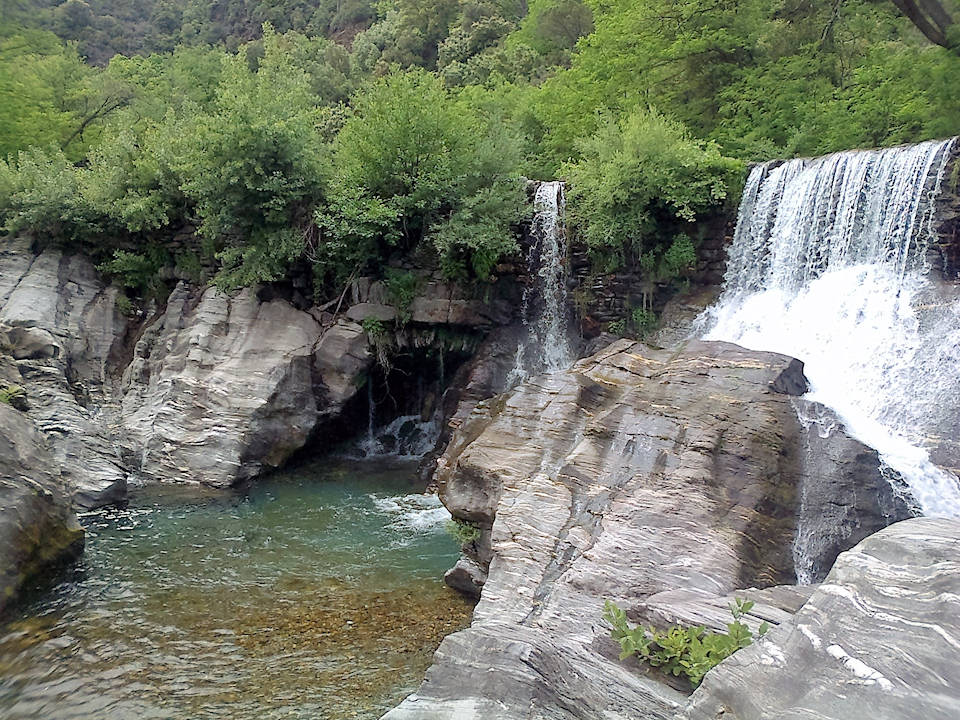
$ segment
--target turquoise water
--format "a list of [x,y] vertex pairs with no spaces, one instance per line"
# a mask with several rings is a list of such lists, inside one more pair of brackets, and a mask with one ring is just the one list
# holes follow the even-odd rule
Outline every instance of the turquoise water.
[[105,511],[82,518],[89,534],[84,559],[65,580],[27,606],[0,633],[0,715],[4,720],[143,719],[258,718],[375,718],[416,688],[442,636],[467,625],[471,607],[441,583],[442,574],[456,559],[458,547],[442,528],[448,516],[435,498],[417,494],[412,485],[416,466],[410,462],[326,460],[260,482],[246,496],[214,494],[177,485],[136,490],[127,509]]

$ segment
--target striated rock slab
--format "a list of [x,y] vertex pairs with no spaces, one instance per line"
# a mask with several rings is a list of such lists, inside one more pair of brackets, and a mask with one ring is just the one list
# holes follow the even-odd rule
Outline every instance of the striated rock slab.
[[[449,282],[438,275],[417,271],[410,271],[417,277],[415,297],[412,298],[406,311],[408,321],[425,325],[448,325],[487,329],[511,324],[516,318],[521,293],[512,278],[500,278],[494,283],[481,289]],[[395,300],[391,295],[387,283],[359,277],[350,287],[350,306],[346,313],[350,319],[358,322],[370,317],[383,321],[392,321],[398,317]]]
[[232,298],[179,283],[160,314],[137,329],[115,308],[119,289],[106,285],[88,259],[51,250],[34,256],[26,242],[12,240],[0,246],[0,342],[5,352],[2,363],[4,382],[25,387],[27,414],[46,438],[81,510],[124,500],[129,473],[148,479],[200,481],[219,486],[233,484],[280,464],[304,444],[317,425],[336,416],[356,391],[358,378],[372,361],[365,334],[358,324],[345,320],[322,326],[311,313],[299,311],[283,300],[260,302],[251,290]]
[[791,620],[772,630],[763,642],[740,651],[709,673],[681,716],[690,720],[789,720],[812,719],[851,720],[912,720],[916,718],[945,719],[960,716],[960,520],[920,518],[895,524],[840,555],[826,579]]
[[114,309],[118,289],[105,285],[88,259],[49,250],[35,257],[24,242],[8,242],[0,248],[0,341],[19,371],[21,384],[27,389],[28,415],[49,440],[53,457],[61,466],[79,507],[88,508],[123,499],[126,489],[126,475],[108,428],[108,407],[115,384],[110,371],[112,353],[126,330],[127,320]]
[[315,317],[280,300],[261,303],[250,289],[230,298],[211,288],[201,291],[180,283],[170,296],[164,313],[145,327],[123,376],[122,423],[126,433],[123,442],[130,464],[147,480],[199,481],[212,486],[229,486],[277,466],[304,445],[322,415],[335,413],[356,391],[355,379],[371,360],[361,328],[353,323],[338,323],[324,335]]
[[[610,598],[635,614],[656,594],[677,589],[724,596],[741,587],[766,587],[795,581],[792,547],[802,488],[823,465],[810,466],[803,448],[808,429],[799,421],[792,401],[807,388],[800,363],[792,358],[747,350],[724,343],[693,343],[677,352],[658,351],[623,339],[566,372],[536,377],[510,393],[480,403],[455,433],[437,468],[442,499],[455,516],[479,524],[482,536],[466,553],[488,576],[470,628],[445,640],[420,691],[384,717],[394,720],[496,718],[669,718],[681,708],[685,696],[657,679],[624,666],[600,618],[603,601]],[[840,463],[832,469],[839,486],[858,486],[866,495],[890,491],[874,463]],[[833,442],[849,445],[842,457],[873,452],[837,430]],[[872,524],[891,522],[878,506]]]
[[64,559],[76,556],[83,548],[84,534],[71,507],[70,492],[59,472],[57,464],[47,450],[44,439],[25,415],[4,404],[0,404],[0,519],[0,612],[13,599],[24,584],[52,565]]

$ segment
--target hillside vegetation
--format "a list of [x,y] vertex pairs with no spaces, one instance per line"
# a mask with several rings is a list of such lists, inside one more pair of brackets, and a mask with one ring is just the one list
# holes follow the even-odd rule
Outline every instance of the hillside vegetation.
[[[156,270],[166,264],[229,289],[311,271],[316,298],[330,298],[353,273],[381,274],[392,258],[411,257],[463,280],[484,281],[515,247],[515,228],[526,210],[523,177],[572,180],[571,219],[604,271],[638,258],[665,277],[682,273],[690,239],[675,237],[676,225],[735,202],[747,162],[773,157],[823,153],[848,147],[889,145],[960,133],[960,58],[956,25],[936,35],[900,14],[914,3],[867,0],[326,0],[141,0],[0,0],[0,219],[7,232],[90,251],[118,280],[141,293],[161,292]],[[939,9],[954,18],[960,10],[947,0]]]

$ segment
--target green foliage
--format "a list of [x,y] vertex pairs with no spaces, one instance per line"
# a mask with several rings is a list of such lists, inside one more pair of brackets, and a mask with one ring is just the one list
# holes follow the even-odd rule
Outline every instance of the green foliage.
[[[674,626],[662,631],[652,627],[630,626],[625,611],[609,600],[604,605],[603,619],[611,625],[611,636],[621,647],[620,660],[635,654],[652,666],[674,676],[684,675],[695,686],[699,685],[704,675],[711,669],[738,650],[751,645],[753,641],[753,634],[747,625],[741,622],[743,615],[750,612],[754,605],[753,601],[737,598],[735,604],[730,606],[733,622],[727,624],[727,633],[708,632],[704,626],[689,627]],[[759,627],[757,637],[762,639],[770,627],[765,620]]]
[[151,245],[142,253],[135,253],[122,250],[115,250],[112,258],[97,267],[100,271],[110,276],[126,288],[133,289],[144,295],[155,295],[160,292],[163,284],[158,275],[159,269],[170,263],[170,258],[164,249],[157,245]]
[[657,327],[657,314],[650,310],[641,308],[636,308],[631,311],[630,319],[632,327],[637,336],[642,338]]
[[403,325],[410,321],[411,315],[411,306],[419,289],[421,278],[415,273],[394,268],[386,268],[384,280],[389,301],[397,310],[399,323]]
[[481,535],[481,530],[477,524],[469,521],[458,518],[452,518],[445,526],[448,533],[452,536],[462,545],[467,545],[472,543],[479,539]]
[[[78,244],[101,259],[177,239],[176,252],[220,267],[213,280],[224,290],[278,279],[313,265],[316,297],[326,298],[359,272],[379,276],[402,255],[458,279],[487,280],[504,256],[516,251],[515,224],[524,213],[523,177],[570,179],[571,226],[587,242],[598,272],[637,262],[651,283],[682,282],[696,260],[689,222],[733,201],[745,161],[871,145],[889,145],[960,134],[960,56],[930,43],[887,1],[652,0],[381,0],[17,0],[0,3],[0,221],[5,229],[49,242]],[[643,335],[653,320],[629,316],[612,328]],[[181,271],[203,281],[200,263],[176,258]],[[948,28],[947,46],[960,31]]]
[[0,387],[0,402],[12,406],[17,409],[26,410],[26,392],[21,386],[5,384]]
[[104,229],[95,211],[82,195],[80,182],[81,174],[60,150],[43,151],[37,147],[20,152],[14,162],[0,167],[0,200],[4,205],[0,208],[8,233],[24,232],[51,240],[79,241],[89,238]]
[[219,258],[224,266],[215,281],[224,289],[276,279],[305,251],[304,232],[296,230],[308,221],[311,201],[319,194],[326,148],[315,128],[321,115],[310,89],[310,79],[279,46],[278,38],[266,27],[264,41],[264,55],[255,74],[239,54],[226,63],[211,111],[197,114],[188,121],[174,151],[173,165],[181,180],[180,190],[194,203],[200,222],[199,233],[225,247]]
[[118,312],[127,317],[134,317],[138,315],[138,311],[136,307],[126,294],[121,293],[117,295],[115,302],[115,306]]
[[608,322],[607,331],[610,333],[621,337],[625,336],[627,332],[627,321],[623,319]]
[[582,160],[564,165],[563,172],[570,180],[569,206],[572,224],[576,227],[596,262],[607,271],[620,267],[628,256],[640,258],[646,251],[661,255],[671,270],[678,272],[684,263],[689,264],[689,242],[674,241],[675,248],[662,248],[655,240],[662,224],[694,220],[698,215],[720,208],[742,176],[743,164],[721,155],[716,145],[692,139],[683,126],[654,112],[637,108],[621,121],[606,120],[592,137],[582,143]]
[[477,277],[484,277],[502,254],[516,248],[509,225],[519,218],[523,191],[513,174],[517,165],[518,146],[513,136],[466,104],[455,102],[436,77],[420,70],[388,76],[374,84],[354,99],[354,114],[347,120],[334,142],[333,173],[327,189],[327,206],[315,218],[324,231],[326,255],[321,260],[332,274],[342,276],[347,268],[361,267],[387,258],[394,248],[407,252],[429,240],[450,275],[469,267]]
[[386,334],[386,328],[383,322],[379,319],[372,316],[368,316],[361,321],[361,325],[371,342],[376,342],[383,338]]

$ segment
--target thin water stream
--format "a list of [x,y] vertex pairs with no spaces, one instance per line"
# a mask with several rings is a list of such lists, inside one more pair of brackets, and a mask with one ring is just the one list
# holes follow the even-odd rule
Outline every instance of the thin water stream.
[[466,626],[472,607],[442,583],[442,573],[457,559],[458,547],[442,528],[448,516],[435,497],[417,494],[412,486],[416,461],[381,458],[363,461],[327,459],[262,481],[246,495],[225,495],[169,486],[139,489],[125,510],[107,510],[84,518],[89,537],[84,559],[67,578],[32,602],[0,628],[0,716],[5,720],[146,719],[376,718],[417,687],[442,636]]

